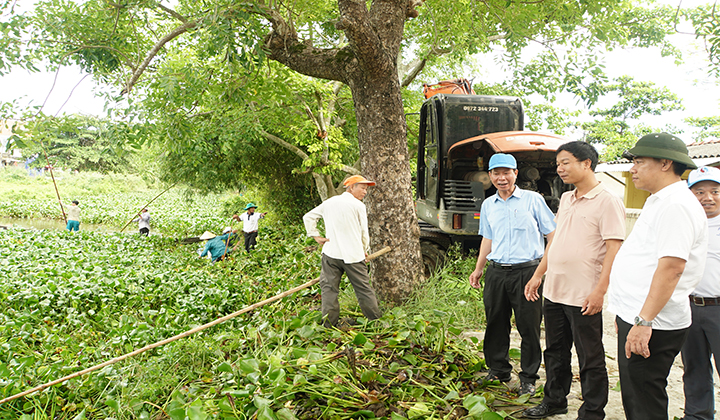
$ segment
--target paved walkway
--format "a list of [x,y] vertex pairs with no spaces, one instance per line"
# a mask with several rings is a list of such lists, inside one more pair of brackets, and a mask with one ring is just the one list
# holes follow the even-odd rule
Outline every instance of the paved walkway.
[[[603,339],[605,350],[610,385],[609,402],[606,408],[606,420],[620,420],[625,419],[620,390],[615,390],[619,380],[619,375],[617,361],[617,338],[614,327],[614,315],[604,310],[603,316],[604,320],[604,335]],[[680,356],[678,356],[670,372],[667,390],[669,398],[669,419],[674,417],[681,418],[683,414],[684,398],[682,376],[683,371]],[[580,399],[581,393],[578,372],[578,361],[573,350],[573,366],[574,376],[571,391],[568,397],[569,410],[567,414],[548,417],[553,420],[573,420],[577,418],[577,410],[582,403]],[[715,372],[715,387],[717,399],[716,410],[720,410],[720,380]],[[513,329],[511,340],[511,347],[520,348],[520,338],[518,332]],[[544,384],[545,380],[544,364],[540,370],[539,374],[541,378],[537,385]],[[483,338],[483,331],[473,335]],[[544,330],[541,340],[544,349]]]

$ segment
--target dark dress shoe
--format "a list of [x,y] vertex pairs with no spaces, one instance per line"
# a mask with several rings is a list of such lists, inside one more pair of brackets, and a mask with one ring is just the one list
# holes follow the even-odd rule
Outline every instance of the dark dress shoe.
[[538,405],[534,407],[529,408],[523,411],[522,415],[527,418],[536,419],[542,419],[552,415],[560,414],[564,414],[568,412],[567,407],[553,407],[544,402],[543,402]]
[[523,395],[527,394],[534,395],[536,390],[536,388],[534,384],[527,382],[522,382],[518,394]]
[[510,375],[500,377],[493,373],[489,373],[489,374],[485,376],[484,381],[487,382],[499,381],[502,382],[508,382],[512,379]]

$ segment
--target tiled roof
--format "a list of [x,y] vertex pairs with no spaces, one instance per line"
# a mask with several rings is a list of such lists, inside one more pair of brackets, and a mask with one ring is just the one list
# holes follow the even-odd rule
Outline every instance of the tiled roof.
[[689,154],[692,159],[705,158],[720,157],[720,140],[713,140],[705,141],[688,145],[688,150]]
[[[693,143],[688,145],[688,153],[691,159],[715,158],[716,156],[720,161],[720,139],[715,139],[706,141]],[[630,163],[630,161],[624,158],[623,158],[612,161],[603,162],[610,165],[619,164]]]

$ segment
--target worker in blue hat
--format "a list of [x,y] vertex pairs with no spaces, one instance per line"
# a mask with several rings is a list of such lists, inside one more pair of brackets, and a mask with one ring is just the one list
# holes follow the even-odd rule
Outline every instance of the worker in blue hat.
[[720,375],[720,276],[720,234],[720,169],[713,167],[701,167],[689,173],[688,186],[702,206],[707,217],[708,227],[708,251],[703,277],[689,297],[692,319],[682,351],[684,394],[685,398],[684,419],[688,420],[693,419],[709,420],[714,419],[716,396],[713,384],[713,365],[710,358],[715,359],[715,369]]
[[245,212],[240,215],[233,215],[233,219],[239,222],[243,222],[243,229],[245,242],[245,248],[248,253],[255,247],[259,228],[259,220],[263,218],[266,213],[259,213],[255,211],[258,206],[251,202],[245,206]]
[[479,234],[482,238],[476,267],[469,279],[472,287],[480,288],[480,280],[485,272],[484,302],[487,324],[484,339],[484,355],[489,372],[485,378],[486,382],[510,382],[513,368],[509,360],[511,317],[514,311],[517,329],[521,337],[521,361],[519,394],[533,395],[541,361],[540,328],[542,313],[541,300],[529,301],[524,296],[525,286],[532,277],[545,252],[545,235],[551,240],[556,227],[553,214],[540,193],[521,189],[515,185],[518,172],[516,159],[510,154],[496,153],[489,160],[489,173],[491,181],[498,192],[483,201],[480,214]]

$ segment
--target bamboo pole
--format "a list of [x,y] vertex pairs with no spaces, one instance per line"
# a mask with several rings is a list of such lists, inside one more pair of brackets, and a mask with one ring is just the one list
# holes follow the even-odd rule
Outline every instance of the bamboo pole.
[[178,181],[173,184],[164,190],[156,196],[141,208],[126,224],[119,232],[123,232],[130,224],[133,220],[139,216],[143,209],[150,205],[153,202],[163,194],[173,187],[179,183],[179,181]]
[[[131,357],[191,335],[236,317],[240,315],[281,299],[301,290],[305,289],[319,282],[319,277],[301,285],[276,295],[272,297],[210,322],[174,336],[146,346],[121,356],[114,358],[102,363],[41,385],[36,387],[0,400],[0,404],[2,404],[61,383],[66,381],[103,368]],[[378,257],[390,251],[391,247],[386,247],[366,257],[368,261]]]
[[67,216],[64,210],[64,206],[63,206],[57,185],[54,176],[52,169],[52,165],[50,165],[48,156],[43,142],[41,139],[41,144],[44,154],[46,158],[46,163],[52,179],[56,193],[61,209],[65,223],[67,224]]

